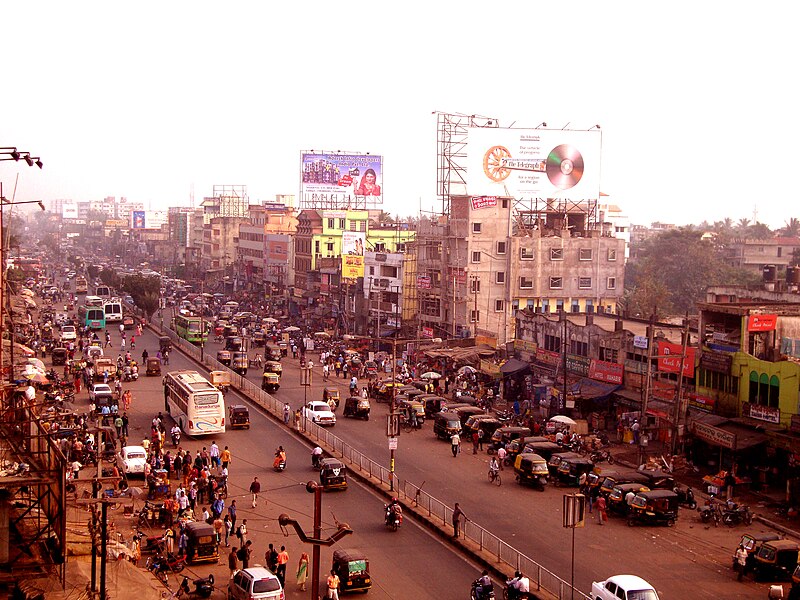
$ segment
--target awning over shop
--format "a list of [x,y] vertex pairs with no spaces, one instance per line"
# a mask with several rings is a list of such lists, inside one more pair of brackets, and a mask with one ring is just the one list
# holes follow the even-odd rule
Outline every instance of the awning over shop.
[[729,422],[722,425],[719,428],[736,436],[735,450],[739,451],[751,448],[767,442],[767,436],[765,432],[753,430],[744,426]]
[[430,358],[448,358],[455,361],[462,361],[462,362],[474,360],[480,357],[487,357],[492,356],[497,352],[493,349],[483,345],[481,346],[462,347],[450,348],[443,348],[424,351],[424,355]]
[[505,376],[513,375],[514,374],[530,368],[529,363],[513,358],[511,358],[503,364],[500,368],[500,372]]
[[768,439],[766,432],[748,427],[721,416],[707,413],[697,413],[690,410],[689,421],[689,428],[695,437],[711,445],[720,447],[736,452],[750,449],[761,444],[767,443]]
[[629,390],[622,388],[624,389],[618,389],[613,392],[616,402],[621,405],[638,408],[641,408],[642,402],[642,395],[640,391],[633,390]]
[[580,378],[578,389],[581,398],[595,400],[606,400],[610,395],[621,387],[620,385],[606,383],[588,378]]

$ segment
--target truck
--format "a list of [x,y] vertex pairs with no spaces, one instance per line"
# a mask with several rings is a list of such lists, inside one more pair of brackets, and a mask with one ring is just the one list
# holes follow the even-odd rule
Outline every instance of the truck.
[[104,378],[104,374],[107,370],[109,382],[110,381],[115,378],[117,373],[117,365],[112,358],[102,356],[95,359],[95,364],[94,381],[102,381]]

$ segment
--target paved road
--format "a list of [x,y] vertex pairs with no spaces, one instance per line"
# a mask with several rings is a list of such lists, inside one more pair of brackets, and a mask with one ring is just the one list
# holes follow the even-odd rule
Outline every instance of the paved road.
[[[359,548],[368,554],[374,585],[368,596],[383,599],[434,598],[455,600],[467,597],[469,582],[477,576],[477,567],[409,519],[398,532],[389,532],[382,525],[383,499],[352,479],[348,491],[323,494],[323,535],[334,532],[337,522],[347,522],[356,533],[342,540],[337,547]],[[316,473],[310,466],[309,447],[289,433],[280,425],[257,410],[251,409],[251,430],[228,431],[216,441],[220,446],[229,445],[233,453],[230,488],[231,498],[236,497],[240,518],[248,519],[249,538],[254,541],[256,561],[261,563],[268,543],[285,544],[290,554],[288,597],[309,597],[296,591],[292,576],[301,552],[312,550],[300,543],[294,531],[284,538],[277,521],[278,514],[286,513],[300,521],[310,534],[314,497],[305,490],[305,482],[315,479]],[[143,377],[129,385],[133,393],[131,416],[131,440],[139,440],[148,433],[152,416],[164,407],[160,377]],[[267,499],[252,510],[247,490],[254,476],[258,476]],[[287,450],[288,466],[284,473],[276,473],[271,468],[273,451],[280,444]],[[151,356],[155,354],[158,338],[148,331],[137,343],[136,355],[146,347]],[[190,360],[175,351],[167,369],[198,368]],[[184,437],[182,445],[193,453],[211,443],[210,439],[188,439]],[[332,548],[322,548],[322,575],[327,573],[331,560]],[[243,399],[233,392],[226,396],[226,403],[243,403]],[[196,572],[204,575],[209,569],[198,565]],[[226,569],[217,567],[218,578],[226,573]],[[118,332],[114,331],[114,343],[118,348]],[[118,353],[112,348],[112,357]]]
[[[458,458],[453,458],[448,443],[435,439],[429,422],[421,431],[401,435],[396,460],[398,475],[417,484],[424,482],[424,490],[449,504],[460,502],[468,516],[569,582],[573,562],[571,533],[561,527],[562,495],[575,490],[551,488],[542,493],[517,485],[507,470],[502,487],[491,486],[486,480],[488,457],[483,451],[473,455],[467,444]],[[767,593],[765,585],[736,581],[730,568],[730,558],[744,529],[708,528],[700,522],[696,512],[684,509],[675,528],[655,527],[630,528],[620,519],[614,519],[602,529],[594,520],[575,533],[575,583],[577,588],[589,592],[593,580],[623,572],[638,574],[646,578],[667,598],[750,598]],[[375,460],[388,465],[389,454],[385,434],[386,405],[373,402],[372,418],[367,422],[339,417],[334,433]],[[289,357],[283,360],[284,372],[281,389],[274,395],[295,408],[301,406],[306,393],[309,400],[321,398],[323,385],[340,385],[343,397],[347,395],[348,380],[334,377],[323,383],[320,369],[316,366],[312,388],[306,391],[299,386],[299,361]],[[210,340],[204,350],[214,356],[219,345]],[[259,382],[259,369],[249,369],[248,379]],[[308,354],[318,366],[319,355]],[[763,526],[755,524],[750,530],[763,530]]]

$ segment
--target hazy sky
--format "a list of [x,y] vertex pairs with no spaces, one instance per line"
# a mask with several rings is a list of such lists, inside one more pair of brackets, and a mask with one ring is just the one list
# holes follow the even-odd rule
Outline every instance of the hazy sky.
[[19,200],[62,198],[88,200],[121,195],[155,209],[201,201],[216,185],[247,184],[251,202],[273,199],[276,193],[298,193],[301,150],[343,150],[383,155],[385,210],[405,216],[436,206],[436,132],[434,110],[497,117],[501,126],[534,127],[543,121],[558,129],[602,126],[601,189],[637,223],[666,222],[682,223],[754,217],[774,228],[800,213],[785,180],[799,157],[800,122],[796,76],[799,38],[789,2],[485,2],[439,0],[388,2],[71,2],[40,0],[33,2],[4,2],[0,11],[2,49],[0,108],[0,146],[16,146],[42,157],[44,170],[0,163],[5,196]]

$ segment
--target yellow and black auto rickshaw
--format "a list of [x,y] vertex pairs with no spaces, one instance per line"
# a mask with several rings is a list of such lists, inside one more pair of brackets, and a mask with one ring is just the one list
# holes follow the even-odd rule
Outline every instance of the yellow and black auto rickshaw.
[[343,490],[347,489],[346,467],[342,462],[335,458],[323,458],[320,462],[320,483],[325,491],[339,489]]
[[229,407],[229,426],[231,429],[244,428],[249,429],[250,427],[249,409],[243,405],[233,405]]
[[800,546],[797,542],[787,539],[781,539],[763,543],[755,555],[753,570],[756,579],[762,581],[790,580],[800,559]]
[[665,525],[672,528],[678,517],[679,500],[677,494],[670,490],[652,490],[638,493],[630,504],[628,516],[628,525],[633,526],[639,523],[647,525]]
[[269,392],[274,392],[278,390],[280,386],[280,377],[277,373],[265,371],[262,376],[262,390]]
[[67,357],[68,353],[66,348],[62,347],[57,347],[52,350],[51,356],[52,358],[52,366],[62,365],[66,365]]
[[340,589],[342,593],[357,591],[362,591],[366,592],[372,585],[369,569],[369,561],[365,554],[359,550],[349,549],[336,549],[333,554],[332,567],[332,571],[339,577],[340,583]]
[[166,353],[170,353],[172,350],[172,344],[171,339],[167,336],[159,336],[159,349],[162,354]]
[[369,420],[370,408],[371,408],[369,399],[364,398],[357,396],[351,396],[346,399],[343,412],[344,417],[362,418],[365,420]]
[[273,360],[267,360],[264,365],[264,372],[270,372],[278,374],[280,377],[282,374],[282,366],[280,362]]
[[544,491],[549,476],[549,472],[547,462],[544,458],[537,454],[524,452],[517,455],[514,462],[514,469],[518,483],[523,484],[530,484],[540,491]]
[[227,350],[219,350],[216,357],[218,362],[225,366],[231,366],[232,355],[231,351]]
[[188,564],[194,564],[204,562],[211,562],[216,563],[219,558],[219,554],[216,533],[213,526],[203,522],[190,522],[186,524],[187,543],[186,554]]
[[146,376],[161,376],[161,361],[157,358],[153,358],[149,357],[146,362],[146,370],[145,372]]
[[227,371],[215,370],[209,372],[209,381],[225,395],[231,386],[230,373]]
[[[323,396],[322,400],[330,405],[333,412],[339,406],[340,402],[340,392],[338,388],[330,386],[323,388]],[[331,401],[333,401],[333,406],[331,406]]]

